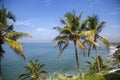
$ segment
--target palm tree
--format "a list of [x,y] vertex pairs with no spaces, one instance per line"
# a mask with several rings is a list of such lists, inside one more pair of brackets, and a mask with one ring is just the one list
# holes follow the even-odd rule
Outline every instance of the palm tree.
[[[88,16],[87,20],[85,21],[87,24],[87,25],[86,29],[89,30],[94,30],[95,31],[94,42],[98,42],[99,39],[104,45],[105,45],[108,50],[110,45],[110,44],[108,40],[107,40],[98,34],[101,32],[105,25],[105,22],[103,21],[99,23],[98,20],[98,16],[96,15],[92,15],[94,16]],[[98,59],[98,55],[97,46],[94,45],[95,44],[88,43],[89,45],[88,55],[90,55],[90,50],[92,46],[93,46],[94,49],[96,53],[96,59],[98,63],[98,68],[100,73],[101,69],[100,71],[100,64]]]
[[82,13],[78,16],[77,17],[74,10],[73,13],[69,13],[65,14],[65,21],[64,19],[60,19],[62,24],[65,26],[63,28],[59,27],[55,27],[53,28],[59,31],[59,35],[56,36],[53,41],[57,41],[55,45],[55,46],[59,48],[60,52],[58,58],[60,57],[63,52],[69,44],[69,42],[73,42],[74,44],[75,50],[76,62],[78,70],[80,74],[80,76],[82,76],[82,72],[80,67],[78,55],[78,47],[82,50],[86,49],[85,48],[84,42],[85,40],[95,44],[96,45],[98,44],[96,43],[92,40],[92,36],[94,36],[94,32],[93,30],[89,31],[85,31],[84,33],[85,24],[82,22],[80,22],[82,14]]
[[2,80],[1,77],[2,79],[1,72],[1,58],[3,57],[3,53],[5,52],[2,46],[3,44],[7,43],[10,47],[12,49],[17,53],[20,54],[25,60],[25,56],[23,54],[23,49],[22,45],[18,42],[18,39],[23,36],[27,36],[31,37],[28,33],[22,32],[15,32],[13,28],[14,28],[12,24],[9,23],[13,21],[14,23],[16,20],[14,15],[9,11],[6,11],[8,10],[4,8],[4,5],[0,10],[0,80]]
[[26,74],[21,74],[19,77],[20,80],[40,80],[45,79],[45,77],[47,73],[47,71],[45,70],[41,70],[41,68],[45,66],[45,64],[41,64],[37,61],[39,60],[34,60],[36,61],[30,61],[27,65],[26,67],[25,65],[25,68],[27,72]]

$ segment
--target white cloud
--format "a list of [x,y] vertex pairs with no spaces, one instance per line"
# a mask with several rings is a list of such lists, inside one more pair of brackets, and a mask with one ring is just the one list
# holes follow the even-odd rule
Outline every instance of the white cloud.
[[51,4],[51,0],[45,0],[42,2],[46,5],[44,6],[49,6]]
[[89,8],[93,8],[97,3],[98,5],[99,0],[88,0],[90,3]]
[[109,14],[113,15],[117,15],[120,14],[120,11],[114,11]]
[[112,28],[119,29],[120,29],[120,24],[112,26]]
[[110,15],[120,15],[120,8],[118,7],[119,8],[115,8],[113,12],[110,13]]
[[31,26],[31,20],[29,19],[30,20],[19,21],[15,22],[15,25],[20,25]]
[[40,32],[43,31],[47,31],[47,29],[43,28],[39,28],[37,29],[35,30]]

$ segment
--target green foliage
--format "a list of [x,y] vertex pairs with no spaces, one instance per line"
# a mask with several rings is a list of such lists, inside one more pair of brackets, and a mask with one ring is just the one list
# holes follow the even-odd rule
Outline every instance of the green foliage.
[[106,80],[120,80],[120,73],[112,73],[104,75],[105,79]]
[[70,12],[66,14],[65,15],[65,19],[60,19],[61,23],[63,24],[63,28],[59,27],[55,27],[52,29],[55,29],[59,31],[59,35],[54,38],[54,41],[56,41],[55,47],[58,47],[60,51],[58,58],[59,57],[60,57],[65,49],[66,49],[69,43],[69,42],[73,42],[74,44],[75,49],[76,61],[78,69],[80,73],[80,75],[82,75],[82,71],[81,73],[78,57],[78,48],[81,48],[79,49],[84,50],[86,47],[84,43],[84,42],[88,42],[95,45],[95,46],[99,46],[98,45],[94,40],[95,32],[94,30],[89,30],[85,31],[86,27],[85,22],[83,21],[81,21],[82,12],[78,17],[75,13],[75,11],[72,12],[74,13],[70,13]]
[[56,77],[51,80],[108,80],[106,79],[105,79],[103,75],[101,74],[91,73],[89,74],[88,74],[83,77],[77,77],[77,76],[73,78],[61,77]]
[[113,66],[113,67],[117,67],[117,69],[120,65],[120,54],[117,54],[114,58],[112,62]]
[[39,60],[34,60],[36,61],[30,61],[27,65],[26,67],[25,65],[25,70],[26,68],[27,73],[23,74],[22,73],[19,77],[20,80],[27,80],[25,79],[34,80],[45,80],[45,79],[47,72],[46,70],[41,70],[41,68],[45,66],[45,64],[41,64],[37,61]]
[[[97,62],[95,58],[93,57],[92,56],[93,61],[92,62],[88,61],[86,62],[89,64],[89,68],[88,73],[98,73],[99,71]],[[111,61],[107,61],[103,62],[103,60],[101,56],[98,56],[98,57],[100,68],[101,71],[99,72],[103,72],[103,73],[108,71],[110,68],[109,66],[110,62]]]
[[120,48],[120,45],[119,45],[115,48]]
[[15,22],[16,20],[14,14],[9,11],[8,12],[6,8],[4,8],[4,5],[0,10],[0,59],[2,55],[3,56],[2,54],[4,51],[2,47],[2,44],[7,43],[10,47],[11,48],[17,53],[20,54],[25,60],[25,56],[23,54],[23,49],[22,45],[18,42],[17,42],[19,38],[24,36],[27,37],[31,37],[28,33],[22,32],[16,32],[14,31],[14,27],[12,22]]
[[120,73],[112,73],[108,74],[110,73],[105,74],[95,73],[91,73],[87,74],[83,77],[77,77],[77,76],[74,78],[58,77],[51,79],[53,80],[120,80]]
[[76,79],[77,80],[105,80],[105,78],[100,74],[91,73],[86,75],[82,78]]

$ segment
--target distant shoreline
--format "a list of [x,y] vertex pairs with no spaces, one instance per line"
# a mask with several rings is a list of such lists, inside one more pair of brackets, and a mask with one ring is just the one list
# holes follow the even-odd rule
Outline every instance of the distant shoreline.
[[111,45],[115,46],[120,45],[120,42],[110,42]]

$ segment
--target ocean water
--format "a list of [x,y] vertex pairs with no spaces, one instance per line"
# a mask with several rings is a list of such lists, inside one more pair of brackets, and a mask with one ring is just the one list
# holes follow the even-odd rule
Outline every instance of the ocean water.
[[[24,48],[24,54],[26,57],[26,61],[25,61],[18,55],[7,46],[5,45],[2,47],[5,49],[6,53],[4,54],[4,58],[2,60],[2,68],[3,80],[18,80],[18,76],[19,78],[20,74],[25,73],[25,69],[24,67],[29,60],[34,60],[38,59],[40,63],[45,64],[46,64],[44,68],[43,69],[48,71],[48,75],[53,75],[57,73],[66,74],[66,73],[69,74],[73,74],[77,75],[78,73],[76,65],[75,57],[74,48],[73,44],[70,44],[68,48],[64,51],[60,59],[57,59],[59,52],[58,48],[55,48],[53,43],[25,43],[23,44]],[[79,59],[80,65],[84,73],[86,71],[87,67],[86,61],[91,60],[91,58],[85,57],[84,56],[82,53],[82,52],[79,51]],[[99,47],[101,48],[98,48],[99,55],[101,55],[105,61],[105,59],[109,59],[106,57],[108,57],[108,53],[106,49],[103,47]],[[95,56],[95,53],[92,49],[91,54],[91,56]]]

